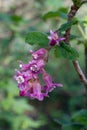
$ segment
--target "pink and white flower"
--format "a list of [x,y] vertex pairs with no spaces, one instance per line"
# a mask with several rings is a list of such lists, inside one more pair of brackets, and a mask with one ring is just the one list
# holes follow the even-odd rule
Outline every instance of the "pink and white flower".
[[64,37],[60,37],[58,34],[58,32],[53,32],[51,29],[50,31],[50,35],[48,37],[50,46],[51,46],[59,45],[59,42],[65,40],[65,38]]

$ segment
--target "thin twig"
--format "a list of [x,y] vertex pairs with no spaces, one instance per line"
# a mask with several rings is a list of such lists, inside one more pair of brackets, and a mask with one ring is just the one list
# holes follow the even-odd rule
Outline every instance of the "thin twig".
[[[73,64],[76,71],[81,81],[82,81],[86,88],[87,90],[87,79],[82,70],[80,66],[78,61],[76,60],[72,62],[74,63]],[[68,21],[71,21],[76,14],[79,8],[80,7],[76,7],[74,4],[71,8],[69,13],[68,14]],[[65,41],[69,46],[70,44],[69,40],[70,38],[70,32],[71,28],[70,28],[66,30],[65,37],[66,38]]]
[[87,80],[80,66],[78,61],[76,60],[77,61],[73,61],[73,63],[74,67],[78,74],[81,80],[84,84],[85,85],[87,85]]

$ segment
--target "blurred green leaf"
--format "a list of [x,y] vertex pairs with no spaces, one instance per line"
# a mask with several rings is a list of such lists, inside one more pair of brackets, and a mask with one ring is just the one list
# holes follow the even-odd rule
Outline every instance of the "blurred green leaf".
[[58,11],[53,12],[51,11],[49,12],[45,14],[44,13],[43,19],[45,20],[49,18],[59,17],[60,15]]
[[73,48],[65,43],[63,41],[62,43],[61,41],[60,46],[56,46],[54,51],[55,57],[59,57],[64,56],[62,57],[66,58],[70,60],[74,60],[78,58],[79,56],[78,52]]
[[73,124],[73,123],[70,125],[64,125],[62,126],[62,130],[82,130],[83,126],[79,124]]
[[[14,118],[12,124],[13,122],[13,128],[18,130],[19,128],[20,125],[22,129],[33,128],[37,128],[45,123],[41,122],[43,121],[35,121],[30,118],[29,118],[26,116],[25,116],[22,115],[18,116]],[[14,123],[15,121],[15,125]]]
[[15,83],[11,80],[9,80],[7,84],[4,88],[7,92],[8,93],[8,97],[13,97],[18,95],[18,88],[17,88]]
[[[22,130],[29,128],[37,128],[42,125],[44,125],[44,121],[35,120],[37,121],[35,121],[31,118],[27,116],[22,114],[20,115],[16,115],[12,112],[11,111],[9,112],[3,111],[5,112],[0,113],[0,121],[5,120],[6,120],[11,124],[12,130],[19,130],[19,128],[24,129]],[[2,123],[1,121],[0,124]]]
[[58,31],[61,31],[59,32],[64,31],[65,31],[70,28],[72,27],[70,26],[77,24],[79,22],[75,19],[72,20],[64,24],[62,24]]
[[87,125],[87,110],[83,109],[84,110],[80,110],[80,111],[75,113],[75,114],[72,115],[72,120],[77,122],[83,125]]
[[54,50],[54,54],[56,58],[61,57],[61,51],[59,46],[56,46]]
[[68,8],[66,7],[61,7],[57,10],[64,13],[67,13],[68,12]]
[[51,11],[47,12],[49,13],[44,14],[42,18],[45,20],[49,19],[50,18],[57,18],[58,17],[67,18],[66,12],[67,14],[67,8],[62,7],[60,8],[56,11],[55,12]]
[[40,46],[44,45],[42,46],[47,46],[47,45],[49,41],[46,34],[39,32],[31,32],[27,34],[25,41],[31,45],[37,44],[38,45],[42,45]]
[[19,114],[20,114],[27,110],[33,110],[33,107],[30,105],[28,105],[27,101],[23,99],[18,99],[13,102],[13,107],[12,105],[14,112],[15,112]]
[[74,39],[78,38],[80,37],[72,34],[70,36],[70,40],[76,40]]
[[12,21],[16,23],[17,23],[21,22],[23,18],[21,17],[23,16],[13,15],[12,14],[11,19]]
[[79,56],[78,52],[73,48],[70,46],[63,42],[60,43],[60,48],[62,56],[65,58],[66,58],[70,60],[74,60],[78,58]]
[[16,15],[11,15],[4,13],[0,13],[0,21],[7,22],[15,22],[17,24],[23,20],[22,16]]
[[15,114],[10,111],[3,111],[1,112],[0,113],[0,120],[3,119],[5,119],[11,122],[12,118],[13,120],[14,115]]
[[7,98],[2,101],[1,102],[2,108],[7,111],[7,110],[11,109],[12,105],[13,105],[14,99],[12,98]]
[[63,125],[71,125],[73,123],[71,122],[69,116],[67,119],[67,116],[65,120],[64,117],[61,119],[57,119],[53,120],[58,124]]

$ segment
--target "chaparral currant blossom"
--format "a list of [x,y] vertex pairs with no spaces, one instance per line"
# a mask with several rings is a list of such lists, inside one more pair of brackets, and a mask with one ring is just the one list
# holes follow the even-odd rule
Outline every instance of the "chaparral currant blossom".
[[53,83],[51,76],[44,70],[43,71],[43,79],[46,85],[45,88],[47,93],[52,91],[55,87],[62,87],[62,84],[60,83]]
[[[20,62],[19,68],[20,66],[20,71],[18,70],[16,70],[16,74],[15,74],[14,78],[17,82],[18,84],[19,92],[20,96],[26,96],[31,98],[32,99],[39,99],[37,100],[41,101],[45,98],[43,97],[48,97],[48,93],[52,91],[55,87],[61,87],[62,85],[61,83],[57,84],[53,83],[53,82],[50,75],[46,72],[44,68],[45,66],[45,58],[47,51],[46,49],[42,48],[36,51],[31,51],[30,53],[32,54],[32,58],[34,58],[27,64],[22,63],[24,62]],[[42,86],[39,79],[39,75],[41,75],[42,73],[42,78],[44,82],[44,85]]]
[[59,37],[58,32],[53,32],[51,29],[50,32],[50,36],[48,36],[50,46],[59,45],[59,42],[64,40],[66,38],[62,37]]
[[44,59],[45,56],[47,52],[47,50],[43,48],[40,49],[36,51],[31,51],[33,50],[30,51],[32,55],[32,57],[34,60],[43,59]]

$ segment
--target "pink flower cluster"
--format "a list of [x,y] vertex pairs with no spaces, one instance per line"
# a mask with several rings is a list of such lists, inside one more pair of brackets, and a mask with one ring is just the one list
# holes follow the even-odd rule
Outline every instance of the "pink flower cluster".
[[[35,52],[31,51],[32,59],[28,64],[24,64],[23,62],[20,62],[20,66],[19,64],[20,70],[15,70],[16,72],[14,78],[17,81],[19,90],[20,96],[27,96],[31,98],[32,99],[37,99],[41,101],[45,98],[43,97],[48,97],[48,93],[52,91],[55,87],[60,87],[63,85],[59,83],[53,83],[51,76],[48,74],[44,68],[46,63],[45,62],[45,57],[47,53],[47,50],[43,48],[40,49],[36,51]],[[39,76],[41,75],[44,83],[44,85],[41,85]]]

